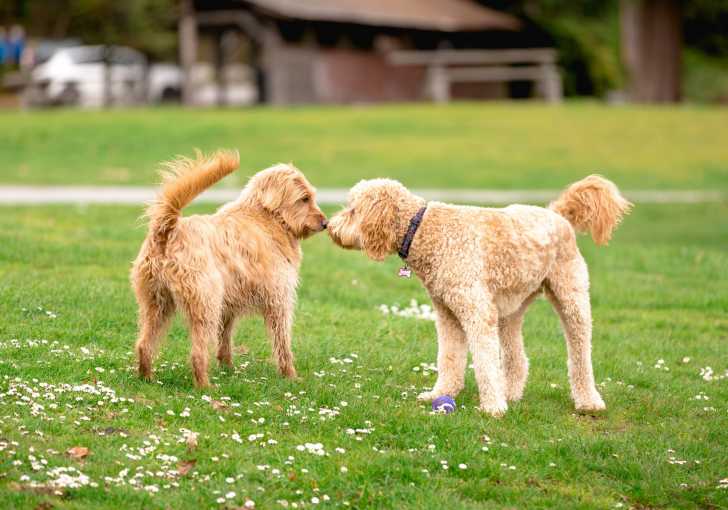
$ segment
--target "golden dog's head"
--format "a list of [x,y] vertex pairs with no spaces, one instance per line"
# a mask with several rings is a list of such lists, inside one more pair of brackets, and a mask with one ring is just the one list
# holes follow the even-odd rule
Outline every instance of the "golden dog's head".
[[247,187],[252,197],[264,209],[278,218],[289,230],[296,237],[301,239],[323,230],[327,227],[326,217],[316,203],[316,191],[301,172],[291,164],[278,164],[260,172],[252,177]]
[[398,250],[397,225],[399,205],[410,195],[403,185],[396,181],[388,179],[362,180],[350,190],[347,204],[343,210],[332,217],[328,227],[329,235],[336,244],[344,248],[362,250],[371,259],[380,261]]

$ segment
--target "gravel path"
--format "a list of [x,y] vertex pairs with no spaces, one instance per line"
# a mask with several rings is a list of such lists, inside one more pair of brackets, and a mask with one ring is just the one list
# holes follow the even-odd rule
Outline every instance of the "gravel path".
[[[0,186],[0,205],[88,204],[129,204],[140,205],[154,197],[157,188],[143,187],[124,187],[68,186],[56,187],[34,186]],[[415,193],[428,199],[448,202],[501,205],[515,203],[545,204],[559,195],[559,190],[507,190],[467,189],[414,189]],[[728,194],[717,191],[695,190],[675,190],[669,191],[647,190],[623,192],[629,199],[637,203],[699,203],[728,201]],[[240,190],[227,190],[213,189],[202,194],[196,201],[202,203],[221,203],[233,200],[238,196]],[[346,201],[347,189],[318,189],[318,201],[322,204],[342,204]]]

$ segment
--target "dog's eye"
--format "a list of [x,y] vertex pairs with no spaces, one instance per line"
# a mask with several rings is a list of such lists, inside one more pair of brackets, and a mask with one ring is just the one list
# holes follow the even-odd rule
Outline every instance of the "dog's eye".
[[310,201],[310,197],[306,196],[299,200],[304,203],[308,203]]

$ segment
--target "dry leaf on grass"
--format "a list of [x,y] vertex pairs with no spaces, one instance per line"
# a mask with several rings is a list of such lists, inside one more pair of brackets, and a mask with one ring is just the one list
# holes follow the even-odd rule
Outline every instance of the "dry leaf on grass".
[[186,444],[189,451],[193,451],[197,446],[198,444],[197,439],[198,435],[196,433],[192,433],[187,435],[186,440]]
[[89,448],[80,446],[76,446],[67,450],[66,452],[72,459],[76,460],[80,460],[84,459],[88,456],[90,452]]
[[211,400],[211,404],[214,410],[219,411],[224,410],[227,408],[227,404],[224,402],[216,400]]
[[196,464],[196,460],[194,459],[184,461],[180,461],[177,465],[177,471],[180,476],[185,476]]

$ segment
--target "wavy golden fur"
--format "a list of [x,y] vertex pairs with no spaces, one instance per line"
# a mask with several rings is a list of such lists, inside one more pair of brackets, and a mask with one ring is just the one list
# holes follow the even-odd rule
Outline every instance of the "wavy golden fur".
[[149,232],[133,265],[131,279],[139,307],[139,335],[136,345],[140,374],[147,379],[152,375],[152,361],[172,316],[177,308],[183,312],[189,327],[192,343],[191,361],[196,386],[208,386],[208,347],[217,343],[219,363],[232,365],[232,338],[236,321],[240,315],[254,313],[263,314],[280,372],[289,378],[296,375],[291,348],[291,330],[301,256],[299,241],[327,227],[325,217],[315,202],[315,190],[294,165],[279,164],[262,171],[252,177],[238,199],[221,207],[215,214],[181,217],[181,210],[206,188],[234,170],[238,164],[237,153],[220,151],[208,157],[198,154],[195,159],[180,158],[165,165],[163,186],[156,200],[148,207]]
[[181,156],[175,160],[163,163],[160,172],[162,179],[162,186],[155,200],[148,207],[145,215],[150,221],[150,233],[161,246],[166,242],[167,235],[175,226],[183,208],[187,206],[200,193],[237,169],[239,164],[239,155],[237,151],[218,151],[206,158],[200,151],[196,150],[194,159]]
[[588,411],[604,409],[605,405],[595,385],[591,359],[591,316],[588,269],[576,243],[575,230],[590,231],[596,243],[605,244],[631,204],[622,197],[614,184],[599,176],[591,176],[572,185],[549,208],[515,205],[500,209],[459,206],[427,201],[409,192],[400,182],[387,179],[363,180],[351,189],[346,207],[330,219],[329,234],[335,243],[345,248],[362,250],[370,259],[381,260],[399,250],[411,219],[423,205],[427,208],[410,248],[407,263],[424,284],[432,300],[437,317],[438,357],[438,378],[432,390],[419,395],[422,400],[431,400],[444,395],[456,396],[463,388],[468,351],[472,354],[475,377],[478,385],[481,411],[500,417],[507,409],[507,402],[521,399],[529,370],[521,331],[525,310],[541,292],[545,292],[560,317],[566,338],[571,392],[577,409]]
[[598,175],[591,175],[567,187],[559,198],[550,204],[549,208],[558,213],[569,221],[577,232],[589,232],[597,245],[607,245],[614,230],[631,209],[633,205],[623,197],[614,183]]

